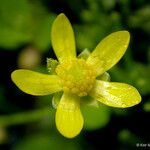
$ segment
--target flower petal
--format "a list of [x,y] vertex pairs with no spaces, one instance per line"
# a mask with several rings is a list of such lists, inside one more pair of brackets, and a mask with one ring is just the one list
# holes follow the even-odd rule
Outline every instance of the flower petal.
[[11,75],[12,80],[20,89],[26,93],[33,95],[46,95],[57,92],[61,90],[62,90],[62,88],[60,84],[60,80],[58,76],[54,75],[49,75],[43,74],[28,70],[22,69],[18,69],[20,70],[15,70]]
[[91,54],[87,60],[87,63],[93,65],[93,68],[94,66],[97,73],[97,75],[99,75],[103,73],[108,70],[118,62],[125,52],[128,46],[129,41],[130,37],[129,32],[127,31],[117,31],[119,32],[115,32],[109,35],[100,42],[95,49]]
[[76,56],[75,42],[73,30],[70,22],[66,16],[62,13],[55,19],[55,20],[52,26],[51,38],[52,40],[52,45],[56,55],[59,61],[62,62],[67,59],[68,61],[71,58],[75,58]]
[[78,135],[83,127],[83,118],[80,109],[79,101],[79,97],[76,96],[71,94],[64,93],[57,108],[56,117],[56,124],[57,128],[62,135],[68,138],[72,138]]
[[95,85],[91,92],[90,91],[90,96],[91,96],[101,102],[109,106],[116,107],[124,108],[133,106],[137,104],[141,101],[141,97],[139,93],[135,88],[130,85],[122,83],[108,82],[97,80]]

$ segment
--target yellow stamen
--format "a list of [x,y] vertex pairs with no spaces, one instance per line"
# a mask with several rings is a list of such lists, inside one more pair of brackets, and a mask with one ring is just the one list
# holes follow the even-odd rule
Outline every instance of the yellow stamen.
[[92,88],[95,81],[96,75],[95,71],[94,70],[91,65],[86,64],[85,60],[81,59],[72,59],[74,60],[64,62],[57,66],[56,71],[57,75],[62,79],[62,83],[64,88],[62,89],[66,92],[69,92],[75,94],[79,96],[86,96],[88,93]]

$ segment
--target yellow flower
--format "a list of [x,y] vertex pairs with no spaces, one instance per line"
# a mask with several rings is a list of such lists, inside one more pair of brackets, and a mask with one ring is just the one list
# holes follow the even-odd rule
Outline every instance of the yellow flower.
[[113,33],[109,35],[101,41],[87,59],[76,57],[76,52],[74,35],[72,27],[68,19],[64,14],[60,14],[55,20],[52,27],[51,37],[52,41],[52,45],[59,62],[54,70],[55,74],[50,75],[46,74],[43,74],[24,69],[16,70],[11,74],[12,79],[15,84],[23,91],[29,94],[34,95],[46,95],[51,94],[57,92],[63,91],[63,94],[59,101],[56,113],[56,124],[57,128],[61,134],[68,138],[72,138],[79,134],[83,126],[84,121],[80,109],[80,101],[82,96],[89,96],[99,101],[100,102],[109,106],[123,108],[130,107],[137,104],[141,101],[140,95],[136,89],[128,84],[111,82],[99,80],[99,76],[103,75],[103,74],[117,63],[126,51],[129,42],[130,36],[128,31],[120,31]]

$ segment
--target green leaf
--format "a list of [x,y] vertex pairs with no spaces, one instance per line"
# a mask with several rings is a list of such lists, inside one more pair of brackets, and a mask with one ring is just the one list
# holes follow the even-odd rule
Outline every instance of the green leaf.
[[109,122],[110,116],[110,112],[108,107],[101,105],[98,106],[100,107],[95,107],[91,105],[82,105],[81,109],[83,114],[84,120],[84,128],[87,130],[95,130],[101,128],[102,128]]
[[33,30],[33,44],[37,47],[39,51],[48,51],[51,45],[50,38],[50,31],[52,23],[52,22],[54,19],[54,14],[45,14],[45,15],[40,18],[40,20],[38,17],[37,21],[33,19],[33,21],[37,22],[34,27],[33,25],[32,25],[34,29]]
[[77,140],[71,140],[71,141],[55,133],[53,129],[45,133],[41,132],[43,133],[33,134],[33,133],[20,139],[19,140],[16,144],[13,145],[12,150],[59,150],[63,148],[65,148],[65,150],[81,150],[81,146],[79,141]]
[[17,1],[19,0],[14,0],[8,1],[10,0],[6,0],[4,1],[0,1],[0,34],[1,32],[0,41],[0,46],[4,48],[9,49],[16,48],[22,44],[27,43],[29,40],[30,42],[30,37],[28,29],[29,26],[28,22],[30,14],[28,1],[26,0]]
[[43,52],[48,51],[51,45],[50,38],[50,32],[52,24],[56,15],[51,12],[50,12],[46,9],[44,5],[41,4],[41,1],[35,1],[32,3],[30,3],[30,9],[31,11],[29,23],[30,25],[30,33],[32,37],[32,41],[33,45],[40,51]]

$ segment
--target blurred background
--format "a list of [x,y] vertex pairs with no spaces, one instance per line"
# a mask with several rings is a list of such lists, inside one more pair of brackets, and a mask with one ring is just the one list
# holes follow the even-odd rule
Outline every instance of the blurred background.
[[[146,149],[150,148],[150,4],[148,0],[60,0],[0,0],[0,150],[58,150],[62,149],[69,150],[97,150],[101,149],[130,150],[138,149],[138,147]],[[95,48],[99,41],[109,34],[119,30],[128,30],[131,35],[131,39],[129,47],[124,56],[118,64],[109,71],[112,81],[128,83],[136,87],[142,96],[142,102],[138,105],[130,108],[124,109],[113,108],[105,106],[101,106],[97,108],[90,106],[82,107],[82,111],[85,119],[85,125],[80,135],[73,139],[67,139],[60,135],[56,129],[54,120],[55,110],[52,106],[52,96],[43,96],[41,97],[28,95],[19,90],[12,82],[10,76],[12,71],[19,68],[24,68],[41,72],[47,73],[46,62],[46,57],[56,58],[51,46],[50,36],[51,26],[56,16],[61,12],[65,13],[71,22],[76,36],[76,45],[78,54],[86,48],[91,51]]]

